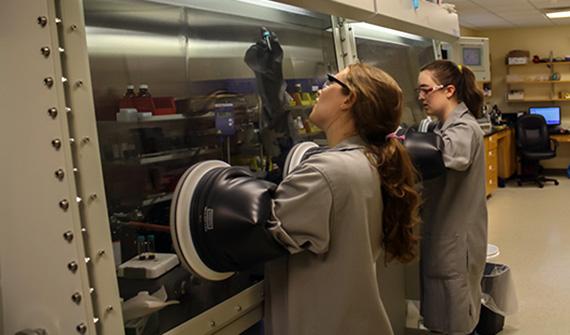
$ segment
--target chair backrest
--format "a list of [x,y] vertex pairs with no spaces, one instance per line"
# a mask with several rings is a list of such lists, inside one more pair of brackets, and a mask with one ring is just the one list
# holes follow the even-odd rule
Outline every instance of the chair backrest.
[[546,122],[543,116],[527,114],[519,118],[517,122],[517,142],[518,146],[521,150],[535,152],[550,151],[549,134]]

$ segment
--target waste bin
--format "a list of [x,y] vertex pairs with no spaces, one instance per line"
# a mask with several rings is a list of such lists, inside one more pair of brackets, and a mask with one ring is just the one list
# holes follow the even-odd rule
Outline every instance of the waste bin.
[[482,289],[482,303],[480,319],[475,331],[480,335],[494,335],[498,333],[503,329],[506,316],[516,313],[518,309],[518,304],[511,270],[507,265],[490,263],[486,263],[484,274],[481,285]]

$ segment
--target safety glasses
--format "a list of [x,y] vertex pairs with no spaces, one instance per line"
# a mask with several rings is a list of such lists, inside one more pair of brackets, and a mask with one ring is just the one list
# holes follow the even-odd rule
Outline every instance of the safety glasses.
[[329,73],[328,75],[327,73],[327,78],[328,80],[324,83],[322,87],[323,89],[335,83],[339,85],[345,89],[346,91],[350,92],[350,88],[343,82],[337,78],[333,75]]
[[442,89],[449,85],[435,85],[437,86],[427,87],[419,87],[415,89],[417,95],[420,96],[426,97],[429,94]]

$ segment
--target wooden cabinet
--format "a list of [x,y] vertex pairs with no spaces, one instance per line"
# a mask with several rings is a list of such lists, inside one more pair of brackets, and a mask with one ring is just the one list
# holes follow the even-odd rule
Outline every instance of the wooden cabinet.
[[516,148],[515,143],[514,130],[507,128],[491,135],[485,136],[484,142],[485,146],[486,186],[486,195],[489,196],[498,188],[498,178],[507,179],[514,175],[517,167],[516,156]]
[[498,155],[499,159],[498,174],[500,178],[507,179],[511,177],[516,173],[517,169],[516,148],[515,132],[513,129],[509,128],[498,133]]
[[489,196],[497,189],[498,185],[498,145],[497,136],[495,135],[486,136],[484,141],[485,145],[486,186],[486,195]]

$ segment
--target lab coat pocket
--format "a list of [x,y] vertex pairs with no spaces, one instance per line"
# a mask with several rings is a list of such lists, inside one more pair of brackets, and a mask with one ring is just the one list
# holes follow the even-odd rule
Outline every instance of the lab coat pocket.
[[422,238],[421,254],[422,264],[422,271],[424,275],[433,278],[448,279],[457,278],[464,275],[468,272],[468,260],[466,239],[458,234],[454,236],[426,236]]

